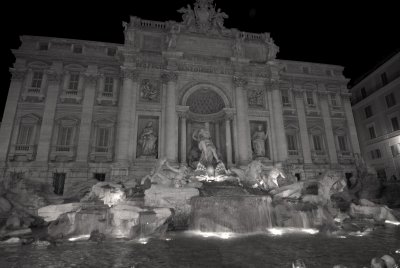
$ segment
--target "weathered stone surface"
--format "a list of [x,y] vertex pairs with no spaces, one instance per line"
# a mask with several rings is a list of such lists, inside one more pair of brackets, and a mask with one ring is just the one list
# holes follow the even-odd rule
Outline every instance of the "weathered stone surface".
[[55,205],[51,205],[44,207],[40,208],[38,211],[38,216],[42,217],[46,222],[48,222],[56,220],[60,215],[68,212],[72,212],[77,210],[81,207],[81,203],[68,203],[66,204]]
[[89,195],[82,200],[80,201],[93,201],[100,200],[105,204],[111,207],[111,206],[121,202],[125,201],[126,197],[124,189],[122,185],[110,182],[100,182],[94,185],[93,185],[92,189]]
[[29,228],[24,228],[26,229],[21,229],[8,232],[4,234],[4,236],[15,237],[23,236],[24,235],[31,234],[32,232],[33,231]]
[[170,208],[174,209],[175,214],[173,215],[174,225],[182,227],[187,225],[187,221],[191,211],[190,200],[193,197],[199,195],[199,190],[195,188],[172,188],[159,185],[152,185],[152,187],[145,191],[145,206],[156,207]]
[[21,227],[21,220],[17,213],[12,213],[8,218],[6,222],[6,228],[9,229],[17,229]]
[[379,222],[387,220],[392,221],[398,221],[394,215],[392,214],[390,209],[385,206],[378,206],[380,205],[372,206],[370,205],[366,206],[351,204],[350,209],[350,215],[354,217],[365,218],[372,218],[376,221],[380,221]]
[[10,211],[12,207],[9,201],[3,197],[0,196],[0,213],[10,212],[8,211]]
[[0,243],[5,244],[19,244],[21,243],[21,239],[17,237],[14,237],[10,238],[4,241],[0,242]]

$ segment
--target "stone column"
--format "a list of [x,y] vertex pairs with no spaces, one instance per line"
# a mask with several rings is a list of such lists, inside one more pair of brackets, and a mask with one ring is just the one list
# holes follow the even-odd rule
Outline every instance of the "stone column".
[[220,130],[219,121],[218,121],[214,123],[215,131],[215,140],[216,138],[215,142],[217,150],[218,151],[222,150],[221,149],[220,144]]
[[181,164],[187,165],[186,152],[187,151],[186,146],[186,139],[187,135],[186,130],[186,118],[187,114],[184,112],[180,112],[179,115],[181,128],[180,143],[181,148],[180,155]]
[[272,108],[274,124],[275,129],[274,130],[276,140],[275,141],[277,152],[277,161],[280,162],[284,161],[288,158],[287,143],[283,117],[283,112],[281,95],[279,87],[279,84],[276,80],[271,83],[266,84],[271,91],[272,101]]
[[351,94],[347,93],[342,93],[342,101],[345,113],[348,130],[350,140],[353,152],[355,155],[356,153],[360,154],[360,148],[358,138],[353,115],[351,106],[350,99]]
[[327,92],[325,89],[325,85],[323,84],[318,84],[319,101],[320,103],[321,110],[321,114],[323,118],[324,125],[326,138],[327,142],[328,152],[331,164],[336,165],[338,162],[334,136],[332,128],[332,124],[330,114],[329,105],[327,97]]
[[45,101],[43,117],[41,126],[37,152],[36,159],[37,162],[48,162],[49,154],[51,147],[52,136],[54,125],[54,121],[57,103],[58,95],[60,90],[61,76],[59,73],[53,72],[47,72],[48,81],[48,85],[46,99]]
[[4,111],[3,117],[1,122],[0,135],[0,165],[5,165],[9,148],[17,109],[18,101],[22,88],[24,78],[26,77],[26,70],[17,70],[11,68],[10,71],[12,73],[12,77],[8,94],[6,105]]
[[173,163],[177,163],[178,149],[177,151],[178,145],[178,136],[176,132],[177,128],[176,98],[176,88],[177,74],[173,72],[164,72],[162,75],[163,82],[167,85],[166,108],[166,122],[165,126],[166,126],[165,138],[164,143],[165,141],[165,153],[168,160]]
[[116,162],[120,165],[124,167],[129,167],[129,151],[130,137],[131,117],[131,113],[136,111],[135,103],[131,103],[133,102],[132,93],[136,96],[137,92],[137,75],[134,71],[129,69],[124,68],[122,69],[123,75],[123,85],[119,97],[119,108],[118,115],[116,149]]
[[232,148],[231,131],[231,127],[230,120],[231,120],[233,116],[232,115],[228,115],[225,119],[225,139],[226,145],[227,163],[228,167],[232,166]]
[[90,145],[90,139],[92,128],[93,110],[96,92],[96,87],[98,76],[95,74],[85,74],[85,85],[83,102],[82,109],[81,119],[79,131],[79,135],[77,151],[77,161],[82,162],[88,162],[88,157]]
[[304,104],[304,95],[303,90],[299,87],[295,86],[294,90],[296,102],[297,112],[299,124],[300,134],[301,143],[302,147],[302,152],[304,160],[304,164],[312,164],[311,153],[311,149],[309,139],[307,124],[306,120],[306,116]]
[[251,160],[251,149],[248,145],[250,141],[250,129],[248,115],[247,102],[246,95],[244,91],[244,88],[248,81],[240,77],[234,76],[233,80],[235,87],[236,103],[237,125],[238,144],[239,158],[239,164],[244,165],[248,164]]

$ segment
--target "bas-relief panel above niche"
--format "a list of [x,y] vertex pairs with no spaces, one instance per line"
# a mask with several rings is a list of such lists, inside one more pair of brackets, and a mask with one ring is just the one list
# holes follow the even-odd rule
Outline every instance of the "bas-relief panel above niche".
[[249,108],[260,109],[266,108],[265,107],[265,90],[262,88],[250,88],[247,93],[248,102]]
[[142,102],[149,103],[160,103],[161,91],[161,84],[159,80],[146,79],[142,79],[141,83],[140,84],[140,93],[139,91],[140,97],[140,101]]

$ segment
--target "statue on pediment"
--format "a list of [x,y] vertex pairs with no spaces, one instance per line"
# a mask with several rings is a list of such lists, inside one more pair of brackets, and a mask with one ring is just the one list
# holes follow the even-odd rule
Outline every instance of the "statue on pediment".
[[224,25],[224,20],[229,17],[224,11],[223,13],[219,7],[217,11],[213,16],[213,24],[214,28],[220,29],[221,30],[225,29]]
[[195,18],[195,15],[193,10],[189,4],[188,3],[187,8],[183,7],[176,11],[183,14],[182,15],[183,24],[187,26],[191,26],[194,22]]

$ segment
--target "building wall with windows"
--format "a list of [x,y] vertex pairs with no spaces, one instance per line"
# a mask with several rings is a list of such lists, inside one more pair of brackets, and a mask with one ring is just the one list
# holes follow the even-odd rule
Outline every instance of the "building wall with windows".
[[[23,36],[21,47],[13,51],[16,61],[12,70],[12,79],[0,131],[0,161],[5,177],[14,172],[23,172],[28,178],[52,182],[57,193],[69,192],[74,183],[96,179],[137,179],[146,174],[160,157],[165,157],[174,165],[193,165],[200,155],[195,135],[201,127],[208,129],[220,157],[227,167],[244,166],[254,159],[260,160],[267,168],[279,164],[288,164],[292,172],[301,179],[314,177],[330,168],[354,174],[354,154],[360,153],[347,87],[348,80],[343,75],[341,66],[276,59],[279,50],[268,33],[256,34],[223,27],[222,23],[199,23],[197,17],[187,23],[150,21],[131,16],[130,23],[124,23],[125,43],[117,44],[46,37]],[[198,8],[214,9],[208,2],[198,1]]]
[[400,179],[400,51],[385,62],[367,75],[355,85],[351,88],[352,98],[353,112],[362,153],[364,160],[377,170],[378,176],[385,179],[389,179],[394,175]]

